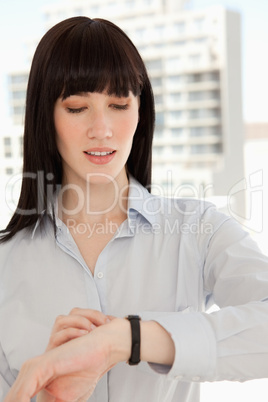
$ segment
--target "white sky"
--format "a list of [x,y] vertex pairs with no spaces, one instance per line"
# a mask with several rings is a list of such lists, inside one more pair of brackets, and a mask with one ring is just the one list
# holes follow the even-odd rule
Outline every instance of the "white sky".
[[[220,4],[224,5],[229,8],[237,10],[241,13],[242,19],[242,53],[243,69],[242,73],[243,91],[243,103],[244,117],[245,121],[257,122],[258,121],[268,121],[267,110],[267,106],[268,80],[267,76],[268,68],[268,53],[267,49],[268,39],[268,0],[189,0],[189,8],[204,8],[211,5]],[[25,39],[33,37],[41,38],[44,32],[44,27],[42,9],[45,5],[53,3],[53,0],[0,0],[0,49],[1,53],[0,74],[0,118],[3,123],[8,113],[6,82],[6,73],[11,69],[15,69],[24,64],[25,58]]]

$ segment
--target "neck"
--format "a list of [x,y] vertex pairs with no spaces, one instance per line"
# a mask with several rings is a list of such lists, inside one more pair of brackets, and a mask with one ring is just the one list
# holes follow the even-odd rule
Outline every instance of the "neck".
[[107,220],[112,221],[121,221],[125,219],[127,215],[128,180],[125,171],[124,174],[120,175],[111,182],[101,183],[86,183],[82,188],[80,185],[76,187],[70,186],[63,186],[63,190],[59,195],[58,199],[59,211],[59,217],[66,223],[69,219],[74,220],[78,223],[87,223],[102,222]]

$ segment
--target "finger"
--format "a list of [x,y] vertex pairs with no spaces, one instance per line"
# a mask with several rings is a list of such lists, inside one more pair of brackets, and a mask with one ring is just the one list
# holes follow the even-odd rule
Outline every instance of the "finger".
[[89,309],[75,308],[70,311],[70,315],[76,315],[84,317],[91,321],[91,322],[97,326],[106,324],[108,321],[109,320],[105,314],[97,310]]
[[111,315],[107,315],[107,318],[111,321],[115,319],[116,317]]
[[[46,351],[50,350],[67,342],[71,340],[87,334],[91,331],[87,330],[86,330],[74,328],[68,328],[63,330],[62,330],[54,334],[50,337],[49,343],[46,349]],[[93,329],[93,326],[91,330],[95,329],[95,325]]]
[[91,327],[91,323],[89,319],[81,315],[71,315],[65,316],[61,315],[56,318],[52,331],[52,334],[60,331],[66,328],[67,328],[71,327],[90,331]]
[[39,356],[25,362],[22,367],[15,382],[11,388],[5,399],[5,402],[30,402],[30,399],[34,396],[40,391],[42,387],[46,386],[48,378],[52,378],[52,373],[49,366],[42,364],[42,356]]

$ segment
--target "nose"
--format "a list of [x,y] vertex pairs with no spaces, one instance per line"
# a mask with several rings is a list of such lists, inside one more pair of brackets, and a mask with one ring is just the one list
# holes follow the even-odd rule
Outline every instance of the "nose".
[[91,116],[89,125],[88,130],[88,134],[89,138],[103,139],[108,137],[108,138],[112,136],[112,130],[110,122],[108,118],[103,111],[95,111]]

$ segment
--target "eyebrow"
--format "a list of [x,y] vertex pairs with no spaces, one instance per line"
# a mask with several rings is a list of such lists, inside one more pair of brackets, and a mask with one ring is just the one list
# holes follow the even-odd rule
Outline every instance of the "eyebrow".
[[61,97],[62,101],[72,96],[78,96],[85,97],[89,97],[89,93],[87,92],[76,92],[78,93],[74,93],[67,96],[63,93]]
[[[63,101],[68,98],[72,96],[78,96],[88,98],[90,97],[91,92],[81,91],[82,92],[78,92],[68,95],[69,96],[64,96],[64,93],[61,98],[62,100]],[[129,94],[128,96],[119,96],[115,94],[111,94],[105,93],[104,94],[111,98],[114,97],[119,98],[128,99],[130,98]]]

